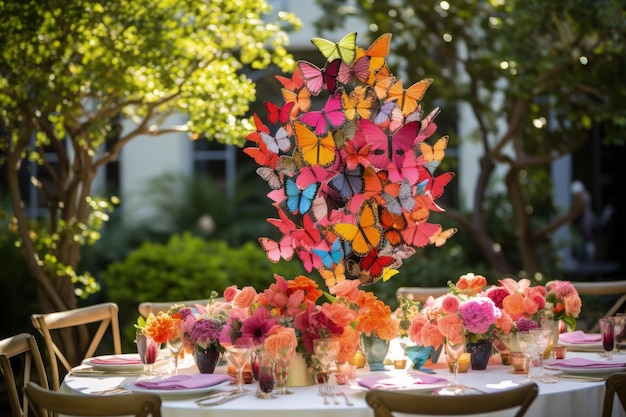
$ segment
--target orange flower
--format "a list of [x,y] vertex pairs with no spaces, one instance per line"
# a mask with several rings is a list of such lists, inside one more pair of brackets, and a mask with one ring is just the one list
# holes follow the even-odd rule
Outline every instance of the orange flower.
[[510,315],[511,319],[515,321],[523,316],[525,312],[524,303],[524,299],[523,294],[515,293],[508,296],[503,299],[503,307],[504,311]]
[[158,343],[166,343],[174,331],[174,322],[171,316],[166,313],[161,311],[155,316],[152,312],[146,320],[146,324],[143,330],[144,335],[153,339]]
[[305,298],[313,302],[315,302],[323,293],[323,291],[318,289],[317,283],[313,280],[305,276],[301,275],[289,281],[288,282],[289,289],[294,292],[298,290],[302,290],[305,294]]
[[[459,343],[461,336],[465,331],[464,325],[462,320],[460,316],[456,314],[448,314],[439,318],[437,322],[437,327],[439,331],[443,337],[447,337],[451,343]],[[439,345],[431,345],[436,347]]]
[[355,329],[350,326],[346,326],[341,336],[339,336],[341,342],[340,346],[340,350],[337,356],[337,362],[339,363],[349,361],[355,354],[359,345],[359,333]]
[[487,281],[485,277],[481,275],[474,275],[473,273],[469,273],[460,277],[456,285],[457,289],[465,293],[476,293],[481,292],[486,285],[487,285]]
[[232,301],[232,305],[237,308],[247,308],[251,306],[255,301],[257,294],[256,290],[250,286],[246,286],[233,297]]

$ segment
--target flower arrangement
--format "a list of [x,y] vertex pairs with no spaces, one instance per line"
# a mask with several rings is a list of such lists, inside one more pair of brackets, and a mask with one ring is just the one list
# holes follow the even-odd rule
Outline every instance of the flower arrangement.
[[440,112],[437,107],[425,116],[421,102],[433,79],[426,78],[404,89],[402,81],[391,73],[385,61],[390,51],[391,33],[383,34],[366,49],[356,45],[357,34],[352,32],[336,43],[318,37],[312,40],[320,49],[324,59],[322,67],[301,59],[291,77],[277,76],[285,103],[264,102],[268,113],[265,120],[254,114],[255,130],[246,137],[250,145],[243,150],[259,164],[257,172],[272,188],[268,194],[279,216],[267,220],[279,230],[280,238],[276,240],[265,237],[258,238],[270,261],[290,260],[297,254],[307,271],[318,270],[329,287],[346,279],[357,279],[364,285],[391,278],[405,259],[413,255],[416,249],[432,244],[440,246],[457,231],[428,221],[431,212],[444,211],[435,203],[453,177],[453,173],[434,174],[445,154],[448,138],[444,136],[431,145],[427,141],[437,129],[435,119]]
[[165,312],[158,312],[157,316],[152,313],[144,320],[143,317],[140,317],[135,327],[139,329],[143,335],[152,339],[159,344],[166,343],[173,333],[174,331],[174,318],[169,314]]

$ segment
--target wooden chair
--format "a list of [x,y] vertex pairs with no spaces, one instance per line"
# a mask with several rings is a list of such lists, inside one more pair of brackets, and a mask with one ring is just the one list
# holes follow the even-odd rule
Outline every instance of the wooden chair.
[[447,287],[399,287],[396,292],[396,295],[398,298],[403,297],[408,297],[417,302],[419,302],[422,304],[427,300],[429,296],[436,298],[449,292],[451,288]]
[[44,413],[61,414],[69,416],[128,416],[133,415],[139,417],[161,417],[161,400],[158,395],[150,393],[135,393],[111,396],[100,396],[69,394],[61,392],[48,390],[30,381],[25,387],[25,391],[36,412]]
[[602,413],[602,417],[612,417],[614,398],[616,394],[625,412],[626,410],[626,372],[621,372],[619,373],[611,374],[607,379],[605,383],[606,388],[604,397]]
[[94,305],[65,311],[42,314],[33,314],[31,318],[34,326],[43,336],[47,349],[50,363],[51,385],[53,390],[58,390],[62,376],[59,370],[58,361],[62,364],[66,372],[70,371],[73,366],[79,365],[79,363],[69,363],[67,352],[64,354],[57,345],[51,331],[55,329],[54,336],[58,336],[62,329],[75,328],[93,323],[100,323],[95,333],[90,337],[91,341],[81,360],[93,356],[100,345],[108,328],[112,332],[114,354],[122,354],[118,317],[118,306],[113,301]]
[[181,304],[192,308],[195,304],[206,305],[210,302],[210,299],[199,299],[197,300],[171,301],[165,302],[143,302],[138,305],[138,310],[141,316],[147,318],[150,313],[156,314],[160,311],[166,312],[171,306],[177,304],[181,305]]
[[[35,374],[42,387],[48,388],[48,381],[42,358],[34,336],[28,333],[23,333],[0,340],[0,368],[4,377],[5,387],[8,394],[11,411],[11,417],[28,417],[28,401],[22,387],[29,382],[32,375],[32,366],[34,365]],[[22,376],[18,378],[19,384],[19,388],[15,378],[18,374],[12,369],[11,360],[13,358],[23,359],[21,363],[23,370]]]
[[[606,312],[603,316],[603,318],[614,316],[617,311],[623,306],[626,301],[626,280],[614,280],[610,281],[592,281],[578,282],[572,281],[572,283],[581,296],[598,296],[619,295],[619,297],[611,307]],[[596,319],[596,324],[588,331],[592,332],[599,332],[599,323]]]
[[392,412],[420,415],[468,415],[513,409],[519,407],[515,417],[522,417],[537,397],[539,389],[536,383],[532,382],[518,387],[497,392],[482,394],[459,396],[452,398],[448,396],[441,396],[426,392],[416,393],[380,390],[371,390],[366,395],[366,400],[369,406],[373,409],[375,417],[393,417]]

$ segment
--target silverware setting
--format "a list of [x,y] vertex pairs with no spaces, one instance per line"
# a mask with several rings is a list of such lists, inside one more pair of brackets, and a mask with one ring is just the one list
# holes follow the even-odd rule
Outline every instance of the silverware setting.
[[557,375],[558,378],[585,382],[600,382],[605,380],[605,378],[599,377],[593,377],[577,375],[563,374],[559,374],[561,375]]
[[246,392],[229,391],[223,394],[215,394],[207,396],[195,401],[199,405],[204,406],[208,406],[219,405],[232,400],[243,396],[249,394]]
[[338,395],[343,396],[345,400],[347,406],[352,406],[354,405],[349,398],[345,392],[341,391],[340,391]]

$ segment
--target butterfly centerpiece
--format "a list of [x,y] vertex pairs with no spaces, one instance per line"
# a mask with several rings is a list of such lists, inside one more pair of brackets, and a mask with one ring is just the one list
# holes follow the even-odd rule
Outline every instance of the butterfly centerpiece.
[[356,35],[353,31],[337,42],[315,37],[312,41],[326,59],[322,67],[301,59],[291,77],[278,76],[284,103],[264,102],[267,112],[266,121],[254,114],[255,131],[246,136],[250,144],[243,150],[259,164],[257,172],[272,189],[268,194],[279,216],[268,220],[282,235],[277,241],[263,236],[259,239],[270,261],[290,260],[297,254],[307,271],[318,270],[329,287],[345,279],[359,279],[363,285],[385,280],[396,274],[403,260],[413,255],[416,249],[432,244],[440,246],[457,231],[428,221],[430,212],[444,211],[436,202],[454,175],[451,171],[435,176],[434,172],[444,156],[448,138],[444,136],[431,145],[426,141],[435,133],[437,126],[434,121],[440,111],[437,107],[424,117],[421,102],[432,80],[428,78],[404,88],[401,80],[392,75],[385,61],[390,51],[391,34],[383,34],[366,49],[356,46]]

